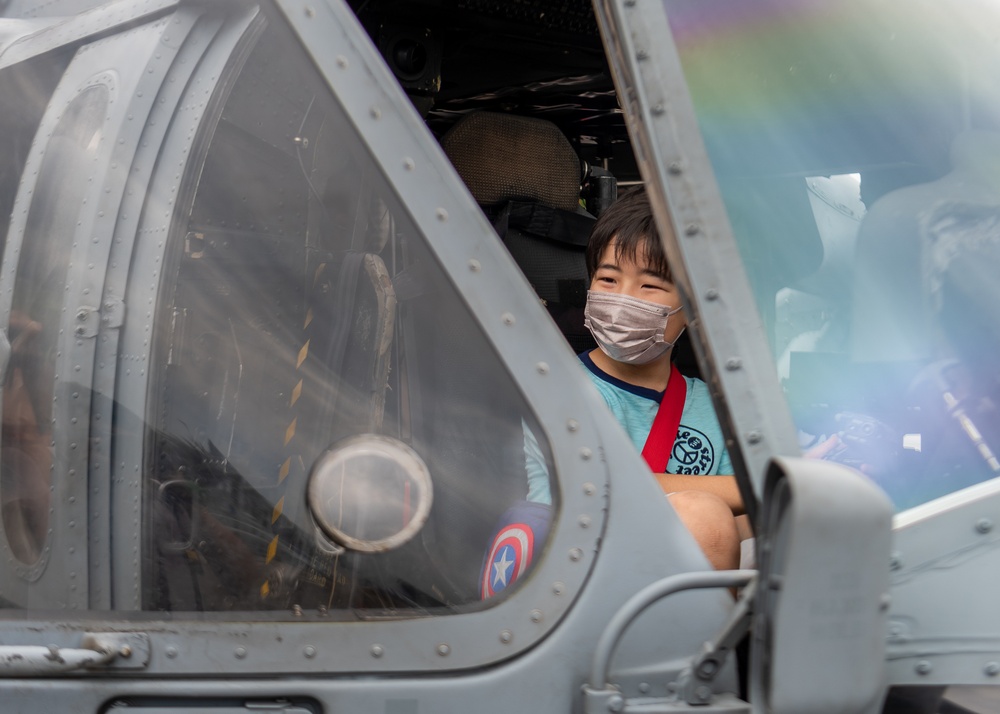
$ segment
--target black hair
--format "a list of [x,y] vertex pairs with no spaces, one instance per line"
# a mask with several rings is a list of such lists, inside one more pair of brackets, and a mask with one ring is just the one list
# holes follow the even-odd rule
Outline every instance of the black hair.
[[624,194],[601,214],[594,226],[586,250],[586,266],[590,279],[595,274],[603,254],[609,244],[615,242],[615,259],[635,261],[640,251],[645,253],[652,269],[665,280],[672,280],[670,268],[663,250],[658,231],[645,189],[638,187]]

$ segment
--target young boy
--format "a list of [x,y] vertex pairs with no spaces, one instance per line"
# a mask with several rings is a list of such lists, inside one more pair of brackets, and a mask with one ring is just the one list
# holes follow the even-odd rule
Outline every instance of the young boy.
[[[741,533],[735,518],[744,511],[731,463],[706,385],[701,380],[683,377],[671,364],[672,347],[687,325],[644,190],[628,192],[604,212],[595,225],[585,254],[590,282],[584,321],[599,346],[579,357],[611,411],[650,464],[654,477],[715,569],[736,569],[739,565]],[[544,542],[550,518],[551,492],[545,458],[531,429],[526,424],[524,445],[528,487],[527,503],[521,502],[504,514],[486,553],[480,575],[480,593],[484,599],[497,595],[525,573],[532,558],[533,542]],[[661,401],[665,412],[661,420]]]
[[[584,322],[597,340],[598,348],[580,356],[595,385],[638,449],[648,453],[650,432],[672,379],[685,381],[683,408],[676,434],[664,472],[653,475],[715,568],[724,569],[738,567],[740,535],[734,518],[744,510],[723,437],[706,385],[701,380],[683,377],[671,364],[672,347],[687,325],[646,194],[642,189],[629,192],[605,211],[595,225],[585,254],[591,282]],[[657,433],[653,439],[669,440],[671,434]]]
[[[659,465],[653,475],[715,569],[732,569],[739,565],[740,534],[734,517],[743,513],[743,506],[723,438],[706,385],[701,380],[683,377],[670,362],[673,345],[687,325],[645,192],[637,189],[625,195],[603,213],[594,228],[585,254],[590,280],[585,320],[599,347],[579,356],[591,379],[614,414],[643,455],[659,446],[667,466]],[[526,439],[529,486],[528,501],[550,502],[547,473],[532,438]],[[683,405],[675,438],[670,445],[672,427],[659,429],[649,438],[662,401],[678,398]],[[671,380],[683,380],[682,396],[676,397],[680,384],[671,385]]]

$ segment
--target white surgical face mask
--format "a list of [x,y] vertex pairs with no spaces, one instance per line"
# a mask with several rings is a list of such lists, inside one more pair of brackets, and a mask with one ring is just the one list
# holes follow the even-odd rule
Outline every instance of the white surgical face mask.
[[664,334],[669,318],[681,310],[625,295],[591,290],[588,294],[584,324],[591,332],[602,351],[609,357],[619,362],[641,365],[649,363],[666,353],[675,343],[664,340]]

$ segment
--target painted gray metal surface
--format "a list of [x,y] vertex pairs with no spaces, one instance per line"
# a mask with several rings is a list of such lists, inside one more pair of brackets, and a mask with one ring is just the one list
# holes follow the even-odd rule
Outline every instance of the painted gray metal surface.
[[903,513],[896,517],[891,565],[891,604],[886,650],[888,678],[891,683],[914,685],[959,684],[973,685],[1000,684],[1000,625],[996,597],[1000,566],[1000,486],[993,480]]
[[[123,24],[131,24],[146,18],[151,18],[164,14],[177,5],[176,0],[120,0],[85,10],[78,15],[71,13],[68,18],[58,16],[44,19],[9,21],[12,26],[20,28],[15,39],[0,44],[0,69],[65,45],[74,44],[92,36],[103,34]],[[16,7],[8,11],[16,17]]]
[[[104,586],[108,594],[103,600],[92,592],[90,607],[94,609],[136,607],[138,603],[137,583],[139,574],[133,550],[140,537],[133,522],[136,516],[135,487],[126,488],[135,469],[127,469],[126,463],[138,463],[137,457],[118,446],[112,454],[112,430],[116,384],[120,374],[119,363],[122,330],[128,325],[138,333],[146,323],[142,302],[150,298],[132,296],[126,301],[129,271],[141,219],[148,220],[149,215],[144,213],[145,191],[164,137],[190,77],[206,48],[216,35],[221,23],[219,19],[204,21],[201,9],[183,8],[169,19],[169,34],[157,42],[157,50],[149,59],[128,113],[132,118],[119,137],[133,153],[116,162],[121,169],[108,177],[106,188],[121,199],[114,225],[101,301],[102,314],[110,313],[116,318],[103,321],[97,341],[92,389],[95,395],[91,428],[103,440],[91,446],[90,477],[104,480],[107,485],[102,501],[92,509],[91,539],[98,528],[107,542],[99,556],[114,563],[120,577],[113,579],[108,572]],[[131,515],[113,523],[104,513]],[[123,379],[121,384],[131,386],[137,380]],[[125,362],[128,371],[132,360]]]
[[131,438],[116,438],[111,458],[113,487],[111,507],[115,515],[112,558],[118,570],[113,581],[115,610],[138,610],[141,606],[142,486],[145,455],[142,420],[151,378],[149,371],[154,316],[169,233],[178,206],[179,177],[199,155],[193,141],[208,109],[208,102],[233,54],[256,16],[256,8],[250,7],[227,18],[191,8],[179,12],[160,41],[167,48],[153,65],[144,112],[149,116],[140,134],[128,137],[138,145],[129,176],[131,206],[119,216],[111,274],[107,288],[110,295],[122,295],[127,316],[116,340],[109,336],[106,365],[118,365],[100,381],[102,388],[114,387],[103,395],[115,397],[119,429]]
[[[37,577],[36,586],[45,592],[32,598],[41,606],[88,609],[90,592],[108,603],[107,583],[91,583],[91,577],[109,576],[107,535],[90,538],[88,530],[92,517],[89,498],[107,498],[107,484],[97,479],[87,482],[91,403],[96,328],[101,319],[101,300],[111,239],[121,194],[94,176],[121,177],[129,157],[121,155],[121,143],[113,139],[130,120],[128,110],[142,76],[142,65],[134,62],[144,49],[150,52],[165,22],[161,20],[102,40],[80,52],[51,99],[29,162],[39,162],[39,181],[51,181],[44,167],[47,154],[59,150],[61,117],[89,91],[104,92],[108,98],[100,130],[105,139],[94,153],[92,164],[77,176],[57,178],[80,183],[81,202],[70,247],[55,364],[56,386],[52,407],[53,485],[53,511],[50,516],[46,558],[7,582]],[[39,219],[30,213],[40,208],[31,202],[33,193],[49,189],[44,185],[22,187],[14,212],[20,216],[12,222],[0,285],[6,288],[0,311],[9,315],[11,297],[19,281],[38,278],[21,274],[21,254],[32,247],[23,243],[27,232]],[[117,69],[96,72],[88,61],[88,51],[104,54]],[[97,565],[89,568],[88,548]],[[55,583],[68,572],[69,578],[60,586]],[[95,523],[107,525],[107,517]]]
[[889,607],[889,574],[886,565],[890,553],[892,505],[887,496],[862,474],[842,465],[815,459],[777,458],[768,469],[763,513],[758,534],[760,584],[751,650],[750,694],[753,711],[780,714],[829,714],[880,711],[884,694],[884,637]]
[[766,466],[773,455],[798,455],[795,430],[778,381],[767,340],[699,131],[686,83],[662,3],[649,0],[595,1],[595,8],[626,115],[636,157],[650,194],[658,224],[673,230],[663,230],[665,249],[693,325],[693,342],[721,422],[732,442],[727,441],[749,514],[753,516],[761,496]]

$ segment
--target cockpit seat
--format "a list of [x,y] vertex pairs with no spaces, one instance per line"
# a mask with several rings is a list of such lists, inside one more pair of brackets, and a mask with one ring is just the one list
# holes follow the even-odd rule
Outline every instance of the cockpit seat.
[[583,324],[587,279],[584,251],[595,218],[579,206],[581,163],[572,145],[554,124],[546,120],[491,112],[475,112],[464,117],[446,133],[441,142],[445,152],[474,197],[490,219],[504,244],[575,351],[579,352],[593,347],[593,340]]

